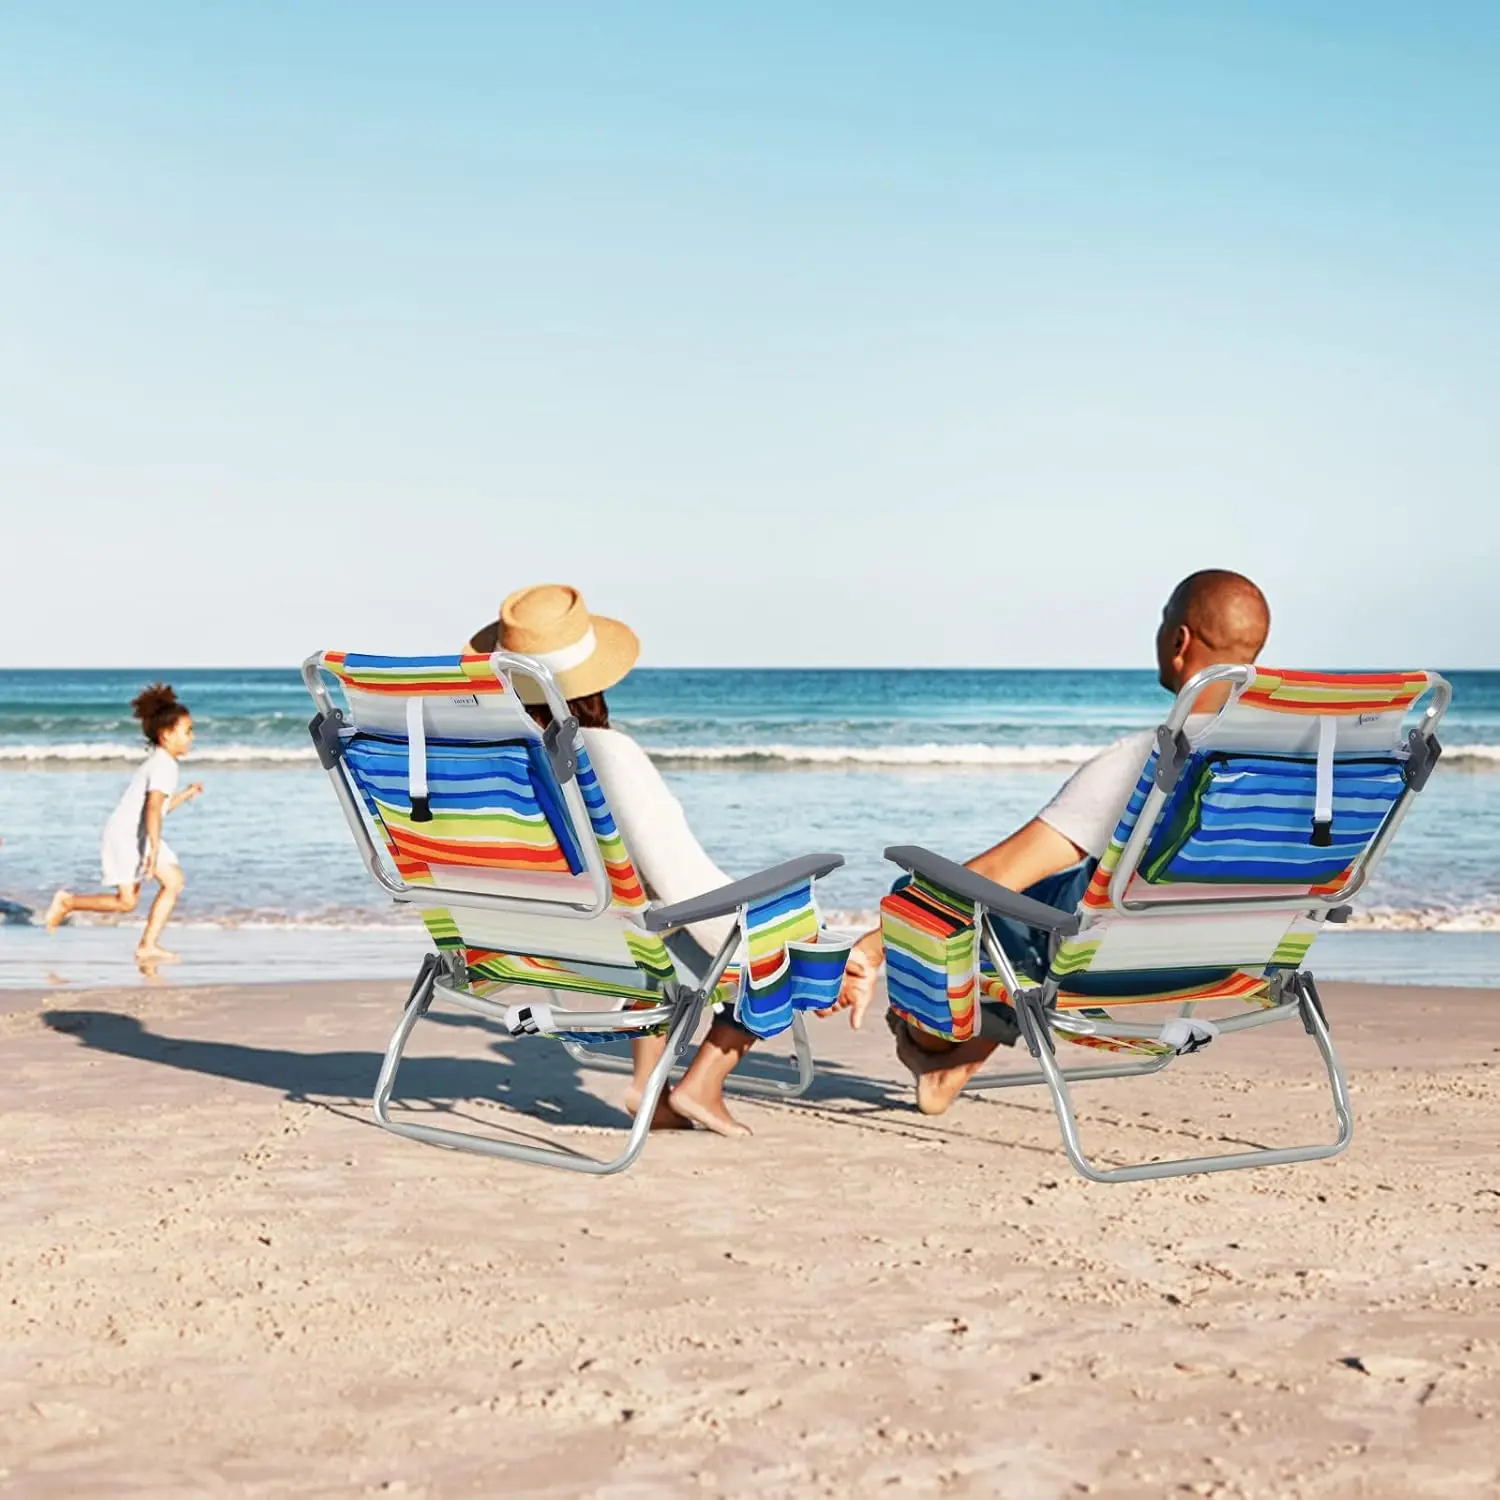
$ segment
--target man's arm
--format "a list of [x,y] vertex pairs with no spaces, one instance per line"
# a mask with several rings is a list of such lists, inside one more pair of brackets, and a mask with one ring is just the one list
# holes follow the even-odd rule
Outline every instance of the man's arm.
[[[967,867],[991,880],[1019,891],[1046,877],[1071,867],[1084,857],[1084,851],[1039,818],[1034,818],[1016,833],[966,863]],[[850,1025],[857,1030],[872,998],[883,960],[881,933],[878,928],[861,937],[851,951],[835,1009],[850,1009]]]

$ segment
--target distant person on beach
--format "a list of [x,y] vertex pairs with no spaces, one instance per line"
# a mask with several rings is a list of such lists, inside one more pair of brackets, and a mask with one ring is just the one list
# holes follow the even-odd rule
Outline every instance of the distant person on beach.
[[[631,737],[611,726],[605,692],[623,680],[637,660],[640,645],[633,631],[618,621],[590,615],[578,590],[562,585],[541,585],[518,590],[503,601],[499,618],[475,634],[468,648],[485,654],[499,649],[531,656],[550,667],[574,717],[628,853],[649,897],[670,904],[706,893],[731,881],[698,844],[682,807],[646,753]],[[730,1114],[723,1099],[723,1082],[756,1040],[721,1006],[685,1077],[657,1106],[652,1128],[679,1128],[696,1124],[725,1136],[749,1136],[749,1128]],[[667,938],[667,946],[697,974],[705,973],[712,957],[734,928],[734,917],[700,922]],[[626,1101],[632,1113],[638,1109],[646,1081],[665,1050],[664,1037],[648,1036],[632,1040],[633,1082]],[[524,677],[516,684],[534,719],[545,728],[552,717]]]
[[203,793],[201,783],[193,783],[179,791],[179,761],[193,746],[193,722],[189,711],[168,684],[155,683],[143,690],[130,706],[151,748],[106,824],[101,841],[103,884],[115,886],[115,894],[77,895],[60,888],[53,897],[44,920],[49,932],[77,911],[124,914],[135,911],[143,883],[153,879],[159,884],[135,958],[142,964],[171,960],[177,956],[159,945],[162,932],[185,883],[178,859],[162,837],[164,816]]
[[[1071,911],[1081,898],[1131,796],[1153,742],[1153,730],[1143,730],[1120,739],[1078,769],[1045,807],[1017,832],[967,863],[977,873],[1055,907]],[[1268,605],[1259,588],[1245,576],[1226,570],[1204,570],[1187,577],[1174,589],[1164,609],[1155,644],[1160,685],[1175,695],[1192,676],[1213,664],[1254,662],[1263,647],[1271,625]],[[1003,1039],[1013,1045],[1017,1034],[1013,1013],[985,1002],[984,1007],[1004,1035],[983,1034],[957,1044],[909,1027],[890,1011],[886,1017],[896,1039],[898,1057],[915,1077],[918,1108],[931,1115],[944,1112]],[[837,1008],[849,1008],[852,1027],[860,1027],[884,962],[879,929],[863,935],[851,952]],[[1003,949],[1022,975],[1040,980],[1048,962],[1046,935],[1012,922],[990,918]],[[1194,707],[1197,714],[1216,712],[1227,698],[1226,686],[1205,691]]]

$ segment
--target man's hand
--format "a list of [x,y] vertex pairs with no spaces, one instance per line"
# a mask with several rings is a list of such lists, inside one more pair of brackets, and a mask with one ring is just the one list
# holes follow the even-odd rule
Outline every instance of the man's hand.
[[203,793],[204,789],[202,782],[193,782],[184,789],[181,796],[181,801],[185,803],[194,800]]
[[141,877],[142,882],[148,881],[154,878],[159,855],[158,847],[150,846],[147,850],[142,864]]
[[866,934],[855,943],[849,954],[838,999],[832,1007],[816,1014],[826,1017],[840,1010],[849,1009],[851,1028],[860,1029],[883,965],[883,945],[880,932],[876,930]]

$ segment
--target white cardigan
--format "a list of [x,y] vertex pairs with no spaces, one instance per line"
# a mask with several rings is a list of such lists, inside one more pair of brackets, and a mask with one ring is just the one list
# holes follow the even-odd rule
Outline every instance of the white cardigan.
[[[703,894],[730,881],[697,842],[681,805],[643,749],[625,733],[612,729],[584,728],[581,735],[625,845],[648,896],[663,903],[672,903]],[[715,953],[732,928],[733,916],[695,923],[687,930],[710,953]]]

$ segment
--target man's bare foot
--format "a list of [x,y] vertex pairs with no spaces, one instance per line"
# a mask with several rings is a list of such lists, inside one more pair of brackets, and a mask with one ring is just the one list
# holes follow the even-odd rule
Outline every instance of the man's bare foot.
[[669,1102],[672,1109],[687,1122],[698,1125],[719,1135],[732,1138],[751,1136],[752,1130],[730,1114],[722,1099],[722,1095],[711,1101],[700,1099],[680,1085],[670,1095]]
[[995,1049],[995,1043],[981,1036],[937,1051],[927,1051],[918,1045],[906,1023],[892,1012],[888,1012],[887,1020],[896,1042],[897,1057],[912,1074],[915,1082],[917,1107],[924,1115],[935,1116],[944,1114]]
[[54,931],[70,914],[69,904],[72,894],[65,890],[59,889],[54,895],[47,909],[44,919],[44,924],[48,932]]
[[137,948],[135,956],[138,963],[156,963],[178,961],[179,954],[156,945],[148,947],[142,946]]
[[[650,1130],[681,1129],[691,1129],[691,1123],[672,1110],[665,1095],[658,1098],[650,1126]],[[639,1111],[642,1100],[642,1092],[633,1085],[626,1091],[625,1104],[628,1113],[634,1118]]]

